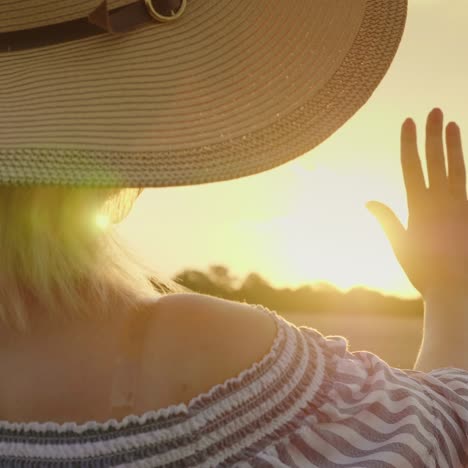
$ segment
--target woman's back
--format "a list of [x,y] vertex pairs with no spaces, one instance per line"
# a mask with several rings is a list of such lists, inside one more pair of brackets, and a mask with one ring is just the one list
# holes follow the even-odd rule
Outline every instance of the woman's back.
[[[146,338],[150,341],[164,331],[169,333],[156,347],[154,357],[143,360],[148,387],[143,391],[148,400],[140,399],[137,414],[111,420],[92,403],[76,412],[82,420],[103,416],[104,422],[63,423],[71,413],[54,410],[54,400],[47,399],[43,422],[24,423],[0,420],[0,466],[126,466],[131,467],[178,466],[297,467],[334,465],[420,467],[439,466],[462,467],[468,464],[466,441],[468,430],[467,396],[464,389],[468,383],[468,371],[453,368],[441,369],[428,373],[392,368],[376,356],[364,351],[349,354],[346,340],[341,337],[324,337],[314,329],[305,327],[298,328],[264,307],[235,304],[213,314],[215,308],[230,302],[203,296],[189,295],[167,299],[175,302],[152,323]],[[80,384],[90,401],[100,385],[109,385],[96,374],[98,382],[87,381]],[[19,394],[20,403],[28,403],[28,393],[35,394],[35,382],[31,382]],[[80,395],[55,395],[72,406],[74,399],[82,403],[87,400]],[[47,382],[37,381],[37,387],[42,396],[47,394]],[[169,387],[174,393],[158,393],[167,383],[170,379]],[[275,330],[273,342],[269,342],[272,323]],[[193,304],[195,313],[186,314]],[[182,306],[169,312],[173,305]],[[179,313],[185,320],[174,318]],[[146,372],[148,364],[154,372]],[[57,419],[48,416],[55,412]]]
[[[247,305],[196,294],[171,294],[143,305],[139,311],[142,330],[131,339],[144,340],[140,359],[130,368],[123,368],[122,380],[130,382],[135,365],[141,363],[141,373],[135,384],[135,407],[129,410],[136,414],[183,402],[188,403],[193,397],[234,376],[267,353],[274,339],[276,328],[272,320],[257,310]],[[111,395],[117,372],[116,361],[122,354],[127,332],[136,315],[116,314],[114,322],[88,322],[73,323],[69,327],[41,328],[33,335],[8,340],[5,335],[0,343],[8,352],[0,353],[0,373],[7,376],[8,384],[0,389],[0,419],[12,421],[68,422],[105,421],[113,417],[125,417],[129,412],[111,408]]]

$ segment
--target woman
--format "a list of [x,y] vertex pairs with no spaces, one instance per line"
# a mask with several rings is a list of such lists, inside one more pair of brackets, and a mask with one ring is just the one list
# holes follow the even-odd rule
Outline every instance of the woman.
[[402,160],[410,213],[407,232],[388,208],[376,202],[370,205],[389,236],[398,259],[426,303],[425,337],[414,371],[394,369],[369,352],[349,353],[343,337],[326,338],[312,328],[297,328],[269,309],[191,293],[172,283],[148,283],[154,271],[129,255],[115,236],[111,226],[125,217],[142,188],[195,184],[232,179],[270,169],[308,151],[331,135],[365,103],[392,62],[404,29],[406,0],[351,2],[300,0],[251,2],[246,0],[139,1],[37,0],[24,5],[12,2],[0,6],[0,195],[2,264],[0,286],[0,466],[274,466],[466,466],[468,422],[465,297],[466,183],[460,135],[455,123],[447,127],[448,178],[444,173],[443,124],[440,109],[428,116],[426,149],[430,189],[424,187],[413,121],[407,121],[402,128]]

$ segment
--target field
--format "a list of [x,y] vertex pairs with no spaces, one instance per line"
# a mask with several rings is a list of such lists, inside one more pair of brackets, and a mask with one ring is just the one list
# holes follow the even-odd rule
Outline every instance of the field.
[[338,316],[331,314],[288,313],[282,312],[281,314],[284,318],[297,326],[307,326],[315,329],[324,335],[341,335],[348,339],[350,351],[367,350],[377,355],[384,360],[391,366],[403,369],[412,369],[418,353],[422,338],[423,317],[413,317],[405,318],[388,316],[352,314]]

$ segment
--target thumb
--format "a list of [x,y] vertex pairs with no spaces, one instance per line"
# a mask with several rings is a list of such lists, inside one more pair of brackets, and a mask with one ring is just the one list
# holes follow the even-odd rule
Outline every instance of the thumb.
[[402,242],[405,233],[405,229],[393,211],[389,207],[382,203],[374,201],[366,202],[366,207],[373,216],[375,216],[385,233],[390,242],[395,253],[396,254],[401,251]]

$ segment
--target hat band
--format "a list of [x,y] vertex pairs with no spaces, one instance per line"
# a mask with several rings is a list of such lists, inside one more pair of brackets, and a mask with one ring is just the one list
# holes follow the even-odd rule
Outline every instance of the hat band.
[[95,10],[89,14],[87,18],[81,18],[66,22],[23,30],[0,33],[0,53],[33,49],[86,38],[104,33],[126,33],[134,30],[141,26],[155,21],[160,22],[171,21],[180,17],[184,11],[188,0],[158,0],[158,8],[153,7],[154,0],[140,0],[136,2],[116,9],[109,12],[107,0],[103,0]]

